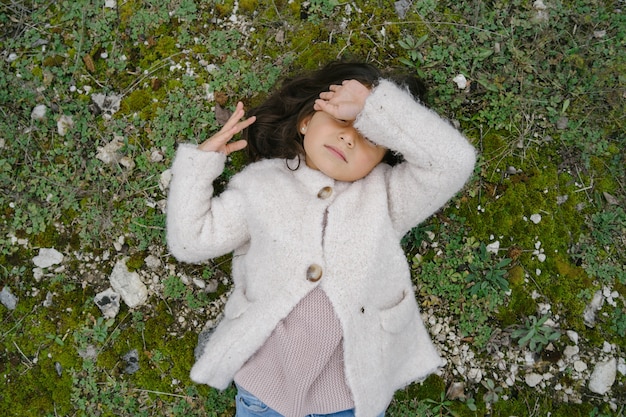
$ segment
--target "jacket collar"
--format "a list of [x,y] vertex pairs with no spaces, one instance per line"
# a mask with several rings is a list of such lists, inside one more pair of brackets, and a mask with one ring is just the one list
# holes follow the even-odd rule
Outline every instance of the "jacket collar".
[[[300,165],[297,170],[290,170],[293,176],[303,185],[306,190],[312,194],[317,194],[323,187],[332,187],[335,192],[335,195],[345,190],[351,183],[347,182],[337,181],[322,173],[321,171],[312,169],[308,167],[302,158]],[[294,168],[294,167],[298,166],[298,158],[294,158],[286,161],[288,167]]]

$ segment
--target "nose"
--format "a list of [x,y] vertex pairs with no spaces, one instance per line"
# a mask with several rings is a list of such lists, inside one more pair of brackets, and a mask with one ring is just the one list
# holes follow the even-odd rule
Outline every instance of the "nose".
[[351,132],[347,131],[346,132],[342,132],[339,137],[344,143],[348,148],[353,148],[355,143],[355,132]]

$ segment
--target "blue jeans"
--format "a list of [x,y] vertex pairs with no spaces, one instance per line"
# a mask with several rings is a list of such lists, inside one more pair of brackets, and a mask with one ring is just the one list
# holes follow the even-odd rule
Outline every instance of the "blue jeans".
[[[265,404],[255,396],[241,387],[237,386],[238,392],[236,396],[236,417],[283,417],[283,416]],[[354,417],[354,409],[351,409],[329,414],[310,414],[305,417]],[[385,417],[385,412],[384,412],[377,417]]]

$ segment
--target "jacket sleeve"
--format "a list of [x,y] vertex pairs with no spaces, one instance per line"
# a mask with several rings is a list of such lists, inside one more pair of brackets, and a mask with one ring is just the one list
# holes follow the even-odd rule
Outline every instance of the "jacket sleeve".
[[213,196],[213,181],[223,172],[226,156],[221,153],[200,151],[195,145],[181,144],[178,149],[172,167],[172,175],[167,204],[167,243],[171,254],[182,262],[198,263],[228,253],[245,243],[249,238],[247,226],[245,220],[242,193],[235,188],[230,188],[217,197]]
[[416,101],[408,92],[388,80],[381,80],[378,86],[372,91],[354,125],[359,131],[371,141],[400,153],[405,161],[386,172],[390,215],[395,228],[400,236],[433,214],[461,189],[472,173],[476,158],[475,150],[461,133],[435,113]]

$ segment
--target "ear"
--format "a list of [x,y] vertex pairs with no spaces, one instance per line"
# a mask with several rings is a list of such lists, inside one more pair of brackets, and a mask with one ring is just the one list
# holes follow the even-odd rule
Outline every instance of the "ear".
[[312,115],[308,115],[310,116],[307,116],[300,121],[298,125],[298,129],[299,133],[304,134],[306,133],[307,129],[312,117]]

